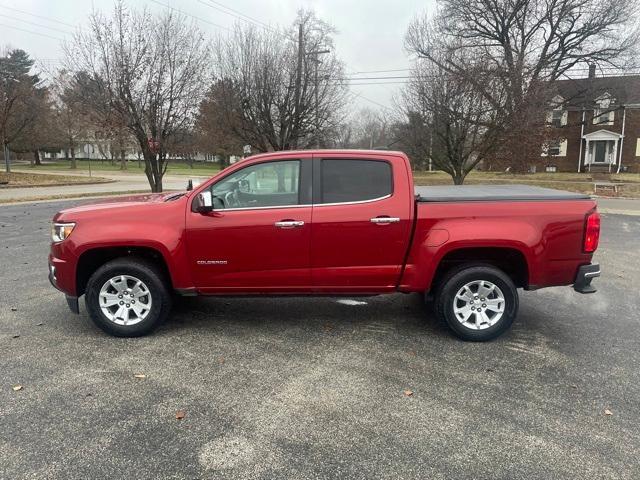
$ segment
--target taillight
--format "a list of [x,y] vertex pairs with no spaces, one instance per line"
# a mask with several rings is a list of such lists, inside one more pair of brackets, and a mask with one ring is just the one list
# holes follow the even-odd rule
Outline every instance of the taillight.
[[583,246],[583,251],[586,253],[593,253],[597,249],[599,241],[600,231],[600,214],[596,211],[592,211],[586,218],[584,239]]

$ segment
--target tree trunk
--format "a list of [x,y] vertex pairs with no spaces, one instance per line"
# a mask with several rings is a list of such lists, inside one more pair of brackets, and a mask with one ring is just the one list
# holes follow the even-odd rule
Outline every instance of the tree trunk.
[[463,170],[458,171],[454,170],[454,174],[452,176],[452,180],[453,178],[454,185],[462,185],[465,179],[466,175],[466,174]]
[[39,150],[35,150],[34,153],[34,155],[35,165],[38,166],[42,165],[41,160],[40,154]]
[[75,147],[73,146],[70,147],[71,155],[71,164],[70,168],[72,169],[76,169],[77,168],[77,164],[75,154]]
[[163,191],[162,178],[162,171],[157,154],[153,153],[146,148],[143,152],[145,160],[145,172],[151,188],[152,193],[159,193]]
[[120,156],[121,162],[120,169],[123,170],[127,170],[127,162],[126,158],[125,151],[126,150],[122,149],[120,151]]

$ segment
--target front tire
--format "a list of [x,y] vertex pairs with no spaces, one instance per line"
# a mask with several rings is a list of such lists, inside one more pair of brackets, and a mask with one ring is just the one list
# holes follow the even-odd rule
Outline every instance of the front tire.
[[153,264],[139,258],[119,258],[106,263],[95,271],[88,281],[85,293],[85,304],[90,317],[97,327],[112,335],[122,337],[137,337],[151,332],[168,317],[171,307],[171,297],[162,271]]
[[518,295],[516,287],[510,277],[500,270],[492,266],[486,265],[474,265],[456,269],[445,276],[435,298],[436,315],[447,324],[454,334],[463,340],[472,341],[487,341],[498,337],[508,329],[516,318],[518,309]]

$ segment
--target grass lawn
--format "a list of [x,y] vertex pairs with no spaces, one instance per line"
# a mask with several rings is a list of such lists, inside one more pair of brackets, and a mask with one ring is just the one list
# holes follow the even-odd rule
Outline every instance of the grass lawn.
[[[110,172],[139,173],[144,174],[144,161],[128,161],[126,170],[121,170],[119,161],[112,165],[109,161],[91,160],[92,161],[78,159],[76,172],[88,172],[90,166],[92,172],[96,172],[105,171]],[[167,171],[168,174],[177,174],[203,176],[211,176],[219,171],[219,164],[214,163],[194,162],[191,169],[188,164],[181,162],[170,162]],[[73,172],[74,170],[70,169],[70,162],[63,160],[55,161],[43,161],[42,166],[29,166],[34,170],[40,168],[48,170],[56,170]]]
[[98,177],[94,177],[90,179],[85,176],[61,175],[51,175],[35,173],[24,173],[12,172],[10,173],[0,172],[0,182],[5,188],[18,187],[55,186],[56,185],[91,184],[108,182],[110,180]]

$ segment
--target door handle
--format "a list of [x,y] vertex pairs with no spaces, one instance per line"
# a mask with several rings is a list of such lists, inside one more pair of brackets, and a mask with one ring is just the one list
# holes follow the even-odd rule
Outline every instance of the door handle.
[[380,216],[372,218],[371,217],[370,221],[375,224],[383,225],[392,223],[396,223],[400,222],[400,218],[396,217]]
[[276,222],[275,221],[274,225],[279,228],[286,228],[284,229],[300,227],[304,225],[304,221],[287,220],[284,220]]

